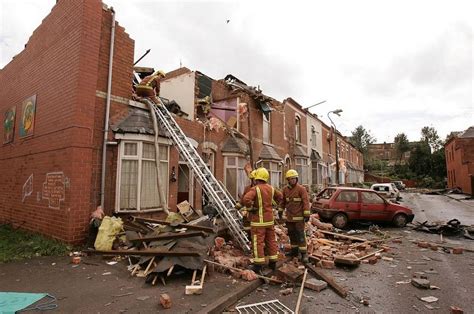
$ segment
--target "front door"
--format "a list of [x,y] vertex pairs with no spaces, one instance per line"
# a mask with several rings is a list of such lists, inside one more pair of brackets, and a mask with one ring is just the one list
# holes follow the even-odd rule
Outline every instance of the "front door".
[[386,204],[384,199],[375,192],[365,191],[361,191],[361,219],[368,220],[383,220],[387,217],[388,213],[386,209]]
[[183,163],[179,163],[178,172],[178,189],[177,202],[178,204],[184,201],[188,201],[193,207],[192,193],[192,189],[190,187],[192,180],[192,173],[189,168],[187,164]]

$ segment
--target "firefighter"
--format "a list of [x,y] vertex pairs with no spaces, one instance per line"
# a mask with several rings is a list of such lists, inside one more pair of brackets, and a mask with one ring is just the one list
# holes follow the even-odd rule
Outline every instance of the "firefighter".
[[266,168],[258,168],[255,172],[255,184],[243,197],[243,205],[250,209],[253,204],[252,210],[249,211],[250,217],[252,249],[253,253],[253,270],[257,272],[261,272],[262,266],[266,264],[266,258],[268,258],[270,269],[275,270],[278,257],[278,248],[274,228],[274,218],[272,204],[273,200],[279,204],[282,200],[282,194],[267,183],[269,179],[269,174]]
[[302,185],[298,184],[298,171],[291,169],[287,171],[286,176],[285,176],[289,184],[283,188],[283,199],[280,208],[285,210],[286,218],[286,225],[291,244],[291,252],[287,255],[297,257],[301,252],[301,260],[304,264],[308,262],[307,251],[307,246],[305,232],[305,224],[308,220],[310,215],[310,205],[307,191]]
[[243,203],[243,197],[254,185],[255,187],[255,176],[256,170],[252,170],[249,175],[250,183],[249,185],[245,186],[244,190],[241,196],[240,201],[237,202],[235,206],[236,209],[242,211],[244,230],[248,233],[250,233],[250,222],[248,219],[248,208],[242,205]]
[[160,80],[165,77],[165,72],[159,70],[150,75],[145,77],[136,87],[136,92],[137,96],[151,99],[154,103],[159,104],[159,100],[158,100],[157,96],[159,96],[160,86]]

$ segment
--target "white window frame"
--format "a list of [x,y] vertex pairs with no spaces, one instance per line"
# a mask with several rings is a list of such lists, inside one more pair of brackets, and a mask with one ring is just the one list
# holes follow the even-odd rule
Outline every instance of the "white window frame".
[[299,183],[303,185],[309,185],[309,170],[310,172],[309,158],[303,157],[295,157],[295,167],[299,174]]
[[[247,162],[248,162],[244,156],[240,154],[223,154],[224,160],[224,185],[228,190],[231,195],[236,199],[238,199],[239,194],[242,194],[246,184],[249,183],[243,183],[239,186],[239,176],[243,176],[247,177],[244,167]],[[236,176],[237,180],[236,185],[236,190],[231,192],[227,186],[227,168],[233,168],[237,169],[236,172]],[[235,165],[229,165],[229,159],[235,158]],[[242,166],[238,165],[240,160],[244,161]]]
[[316,148],[317,146],[317,135],[316,128],[313,124],[311,127],[311,147],[312,147]]
[[[119,144],[119,151],[117,163],[116,197],[115,198],[115,212],[126,213],[147,212],[162,211],[164,208],[154,208],[141,210],[141,189],[142,173],[143,147],[143,143],[154,145],[154,137],[135,134],[116,136],[117,139],[123,139]],[[137,208],[132,210],[130,209],[120,209],[120,199],[122,160],[138,160],[137,179]],[[165,146],[167,150],[166,153],[167,159],[165,160],[160,159],[160,163],[167,163],[167,171],[169,174],[169,156],[170,152],[169,139],[160,139],[159,143],[161,147]],[[125,144],[132,143],[137,145],[137,155],[133,156],[124,156]],[[164,196],[167,197],[169,188],[169,183],[167,179],[165,186]],[[150,161],[152,159],[144,159]]]
[[[271,128],[271,113],[268,113],[268,119],[267,119],[265,114],[262,113],[263,122],[262,137],[263,143],[270,144],[271,144],[271,139],[272,135]],[[267,137],[265,130],[267,127]]]
[[299,115],[295,115],[295,142],[297,143],[301,143],[302,139],[301,128],[301,118]]

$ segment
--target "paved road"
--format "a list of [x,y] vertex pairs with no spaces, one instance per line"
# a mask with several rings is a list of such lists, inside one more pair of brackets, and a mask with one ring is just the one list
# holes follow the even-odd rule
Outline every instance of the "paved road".
[[456,218],[461,221],[462,224],[469,225],[474,225],[474,201],[470,200],[457,200],[444,195],[428,195],[416,193],[402,193],[403,201],[401,203],[411,208],[415,214],[415,221],[423,222],[427,220],[431,222],[438,221],[448,221],[451,219]]
[[[474,253],[466,252],[460,256],[445,252],[440,248],[436,251],[418,247],[416,242],[423,240],[434,244],[441,239],[438,235],[414,231],[409,228],[394,228],[389,225],[384,225],[380,229],[393,237],[402,236],[402,244],[388,243],[393,250],[383,255],[393,258],[393,261],[380,260],[376,265],[363,264],[353,270],[339,268],[324,271],[334,277],[338,283],[347,287],[351,293],[347,299],[343,299],[328,288],[319,293],[305,289],[302,305],[303,313],[359,313],[449,313],[450,306],[454,305],[463,308],[465,313],[474,313],[474,299],[472,299],[472,290],[474,286]],[[416,221],[447,221],[456,217],[464,224],[474,224],[474,203],[460,202],[441,195],[427,195],[404,193],[402,204],[413,209]],[[240,305],[278,299],[291,308],[295,308],[298,291],[286,296],[280,295],[281,286],[269,286],[263,290],[259,290],[239,301]],[[422,290],[411,285],[409,281],[416,272],[426,272],[431,284],[441,288],[437,290]],[[444,237],[445,244],[474,249],[474,241],[456,237],[452,238]],[[419,297],[434,296],[440,300],[430,304],[422,302]],[[360,298],[369,299],[370,306],[364,306],[358,302]],[[372,237],[368,234],[363,236]]]

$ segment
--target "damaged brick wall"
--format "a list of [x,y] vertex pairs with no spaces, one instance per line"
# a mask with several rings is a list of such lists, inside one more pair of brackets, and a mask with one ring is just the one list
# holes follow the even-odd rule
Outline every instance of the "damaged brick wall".
[[[110,11],[104,11],[100,0],[68,1],[60,0],[31,36],[24,50],[0,71],[0,109],[3,115],[11,107],[16,106],[15,132],[13,142],[0,146],[0,171],[3,179],[0,183],[0,223],[8,223],[70,242],[80,242],[84,237],[90,213],[97,204],[100,176],[100,156],[102,131],[105,99],[96,96],[96,90],[104,90],[108,56],[107,43],[110,38],[103,29],[110,29]],[[129,75],[126,79],[124,73],[130,72],[133,55],[133,43],[119,27],[116,32],[117,39],[124,47],[116,51],[123,59],[115,64],[114,94],[129,96]],[[23,101],[32,95],[36,95],[36,113],[33,136],[19,138],[19,128]],[[117,104],[111,104],[114,111]],[[0,133],[3,140],[3,127]]]
[[448,188],[460,188],[465,193],[473,195],[473,188],[474,164],[474,138],[453,138],[445,144],[446,165],[447,173],[447,184]]

